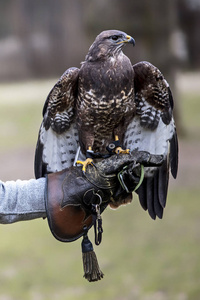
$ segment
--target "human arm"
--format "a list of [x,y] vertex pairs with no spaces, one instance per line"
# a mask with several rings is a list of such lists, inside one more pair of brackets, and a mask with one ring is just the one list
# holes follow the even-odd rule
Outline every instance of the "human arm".
[[45,178],[25,180],[10,181],[4,182],[0,181],[0,224],[8,224],[13,223],[19,221],[31,220],[36,218],[45,217],[46,215],[44,196],[45,186],[46,180]]

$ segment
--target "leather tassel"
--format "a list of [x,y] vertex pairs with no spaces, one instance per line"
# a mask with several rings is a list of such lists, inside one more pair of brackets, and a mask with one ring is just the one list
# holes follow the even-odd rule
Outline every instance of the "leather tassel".
[[98,261],[91,242],[88,237],[87,232],[86,232],[83,237],[82,244],[82,255],[83,261],[84,277],[90,282],[92,282],[97,281],[102,279],[104,275],[100,269],[99,266]]

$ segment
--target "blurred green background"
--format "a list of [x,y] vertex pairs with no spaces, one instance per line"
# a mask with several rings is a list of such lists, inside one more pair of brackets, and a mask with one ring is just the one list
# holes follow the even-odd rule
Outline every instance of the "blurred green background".
[[[136,39],[136,48],[127,47],[125,51],[133,63],[142,60],[147,60],[159,67],[169,82],[175,98],[176,118],[180,143],[180,166],[177,180],[170,180],[168,200],[163,220],[153,221],[140,206],[136,194],[132,203],[115,211],[108,209],[103,215],[104,234],[101,246],[95,248],[101,268],[105,274],[104,280],[96,283],[88,283],[83,277],[80,241],[67,244],[56,241],[50,233],[45,219],[0,226],[1,245],[0,250],[0,300],[46,300],[79,299],[88,300],[92,299],[117,300],[200,300],[200,294],[200,206],[199,202],[200,184],[200,122],[200,41],[199,36],[200,4],[198,0],[133,1],[127,0],[94,1],[85,0],[57,1],[8,0],[0,2],[0,134],[0,180],[33,179],[34,152],[39,128],[42,118],[41,113],[45,99],[56,80],[70,66],[79,66],[96,35],[105,29],[120,29],[125,31]],[[93,238],[92,229],[89,237]]]

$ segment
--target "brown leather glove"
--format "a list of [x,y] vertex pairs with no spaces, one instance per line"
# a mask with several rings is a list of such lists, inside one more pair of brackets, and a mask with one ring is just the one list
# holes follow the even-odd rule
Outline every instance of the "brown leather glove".
[[89,229],[92,224],[92,214],[95,213],[95,208],[97,204],[100,208],[100,214],[105,209],[109,202],[116,187],[117,182],[116,175],[112,176],[112,175],[104,177],[95,167],[88,166],[86,174],[82,173],[82,167],[72,167],[57,173],[48,174],[48,180],[46,198],[46,209],[49,226],[54,236],[59,240],[65,242],[74,241],[83,235],[85,225]]
[[100,280],[104,275],[99,268],[97,260],[93,250],[93,247],[87,236],[87,232],[94,224],[95,234],[95,242],[98,246],[101,241],[103,229],[101,215],[109,203],[113,207],[117,207],[125,203],[130,202],[130,198],[140,179],[141,175],[141,164],[152,165],[157,165],[162,163],[162,156],[153,156],[146,152],[139,152],[135,151],[130,154],[114,155],[97,163],[93,166],[89,165],[86,170],[85,175],[82,171],[82,167],[72,167],[59,172],[47,175],[46,198],[46,207],[47,217],[50,229],[55,238],[63,242],[71,242],[83,236],[82,248],[84,269],[85,273],[84,277],[90,281]]
[[95,164],[95,166],[88,166],[85,175],[82,171],[82,167],[72,167],[56,173],[49,174],[47,177],[46,206],[47,216],[50,228],[54,236],[59,240],[65,242],[74,241],[83,235],[85,226],[89,229],[91,226],[98,207],[100,215],[109,204],[113,207],[117,207],[125,203],[130,202],[130,196],[140,180],[141,172],[140,164],[153,165],[157,165],[162,163],[162,156],[157,156],[151,155],[147,152],[135,151],[130,154],[114,155]]

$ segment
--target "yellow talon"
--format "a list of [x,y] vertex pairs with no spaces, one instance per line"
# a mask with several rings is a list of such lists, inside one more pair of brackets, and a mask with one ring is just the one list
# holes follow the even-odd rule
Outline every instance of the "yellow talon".
[[92,158],[88,158],[84,161],[78,161],[80,160],[76,161],[76,164],[80,164],[83,165],[82,170],[84,172],[86,172],[86,167],[89,165],[94,165],[93,160]]
[[[122,154],[120,153],[126,154],[130,154],[130,149],[123,150],[120,146],[116,148],[115,151],[116,154]],[[115,141],[119,141],[119,139],[118,135],[115,135]]]
[[121,153],[126,154],[130,154],[130,149],[123,150],[121,147],[118,147],[115,149],[115,153],[118,154],[123,154]]

